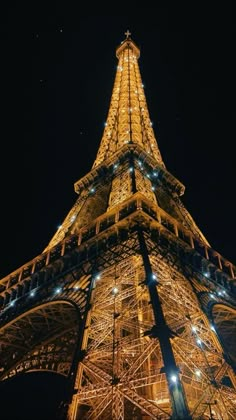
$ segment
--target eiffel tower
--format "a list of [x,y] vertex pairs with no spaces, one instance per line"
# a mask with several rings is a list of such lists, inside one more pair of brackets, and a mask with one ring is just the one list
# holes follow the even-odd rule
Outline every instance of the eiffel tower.
[[74,184],[78,198],[62,224],[42,253],[2,279],[0,283],[0,376],[2,382],[31,371],[51,371],[66,377],[67,386],[64,399],[59,408],[60,418],[77,419],[129,420],[166,419],[203,419],[236,420],[236,306],[235,289],[236,266],[212,248],[181,201],[185,186],[167,170],[160,153],[150,118],[138,63],[140,51],[127,30],[124,41],[115,49],[118,64],[107,118],[98,152],[90,172]]

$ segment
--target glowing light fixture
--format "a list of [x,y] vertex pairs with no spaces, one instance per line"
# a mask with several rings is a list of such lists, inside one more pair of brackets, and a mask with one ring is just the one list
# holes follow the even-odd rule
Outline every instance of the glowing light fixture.
[[115,286],[114,288],[113,286],[112,293],[113,295],[117,295],[119,291],[119,289]]

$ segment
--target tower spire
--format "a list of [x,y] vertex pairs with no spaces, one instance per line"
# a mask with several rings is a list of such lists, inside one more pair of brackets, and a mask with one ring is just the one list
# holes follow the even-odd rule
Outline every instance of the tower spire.
[[126,37],[116,49],[116,55],[118,62],[116,74],[108,113],[100,145],[93,167],[97,166],[110,157],[116,152],[126,145],[131,143],[140,145],[148,154],[152,155],[161,166],[165,167],[164,163],[161,156],[152,126],[152,122],[148,110],[145,94],[138,63],[138,59],[140,55],[140,50],[131,38],[131,34],[128,29],[125,33]]
[[53,237],[45,251],[55,245],[66,236],[76,232],[106,211],[111,211],[115,208],[120,206],[138,191],[155,205],[159,204],[162,208],[176,218],[188,229],[205,243],[209,244],[206,239],[190,215],[181,202],[179,198],[184,192],[185,186],[171,174],[167,170],[161,156],[150,118],[138,63],[140,55],[140,50],[131,37],[131,33],[128,29],[125,33],[126,37],[116,49],[118,64],[110,104],[106,122],[99,148],[91,171],[81,179],[74,184],[75,191],[80,196]]

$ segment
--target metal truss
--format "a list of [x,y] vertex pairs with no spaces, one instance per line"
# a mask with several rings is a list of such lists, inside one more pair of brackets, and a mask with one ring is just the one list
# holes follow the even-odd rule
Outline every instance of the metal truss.
[[[40,369],[52,370],[69,377],[72,371],[76,373],[75,392],[69,411],[68,418],[74,419],[83,412],[83,418],[143,418],[141,417],[166,419],[170,417],[173,409],[170,396],[172,389],[167,379],[159,337],[146,280],[147,275],[135,223],[142,226],[155,286],[158,292],[166,324],[170,332],[170,341],[177,368],[178,378],[182,385],[191,418],[208,418],[209,404],[216,400],[218,404],[211,408],[216,418],[233,419],[235,415],[235,380],[232,366],[229,362],[233,348],[226,345],[224,352],[221,345],[222,337],[228,342],[229,327],[235,326],[235,312],[229,292],[221,296],[217,292],[226,290],[212,282],[208,288],[197,263],[193,264],[189,258],[189,249],[167,230],[154,232],[155,226],[150,218],[141,218],[135,212],[122,221],[121,230],[111,227],[106,232],[106,241],[96,235],[85,243],[73,250],[65,263],[62,256],[47,266],[53,281],[42,282],[42,290],[33,296],[27,295],[28,310],[19,303],[18,312],[11,312],[17,309],[8,305],[8,309],[2,313],[3,325],[1,331],[1,367],[3,379],[29,370]],[[210,321],[209,302],[202,306],[201,297],[203,292],[211,296],[215,324]],[[96,246],[96,252],[88,253],[97,241],[104,246]],[[78,363],[73,371],[75,357]],[[224,357],[228,349],[229,358]],[[45,289],[47,294],[42,302]],[[84,244],[87,251],[84,255]]]
[[[76,392],[71,409],[69,418],[76,418],[74,412],[83,414],[84,418],[132,418],[134,411],[138,419],[145,415],[149,418],[170,418],[171,414],[170,388],[166,382],[165,370],[158,337],[154,329],[155,322],[148,292],[144,282],[145,275],[142,257],[135,255],[125,259],[111,268],[101,271],[95,289],[91,315],[91,325],[87,334],[86,354],[81,364],[76,385]],[[182,383],[191,418],[210,418],[209,403],[214,417],[220,419],[233,419],[236,413],[235,398],[235,376],[231,365],[225,361],[217,331],[210,322],[202,308],[193,286],[194,279],[186,278],[185,269],[180,272],[178,264],[170,265],[169,256],[153,243],[150,258],[153,274],[158,281],[157,287],[166,322],[171,332],[171,344],[178,369],[179,379]],[[122,394],[123,398],[117,398],[117,393]]]

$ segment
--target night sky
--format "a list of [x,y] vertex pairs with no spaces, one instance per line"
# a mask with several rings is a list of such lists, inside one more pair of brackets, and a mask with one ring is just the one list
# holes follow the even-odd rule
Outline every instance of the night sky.
[[117,63],[115,49],[125,37],[124,32],[129,28],[132,38],[141,49],[139,63],[149,111],[157,141],[167,169],[186,186],[182,201],[213,248],[230,261],[236,263],[235,237],[236,233],[235,164],[236,101],[235,96],[235,52],[233,12],[229,4],[224,6],[196,8],[189,4],[189,9],[178,6],[166,8],[157,7],[145,14],[142,10],[134,16],[94,16],[82,15],[79,8],[66,6],[62,7],[11,6],[2,14],[1,65],[1,163],[0,167],[1,183],[1,245],[0,277],[7,275],[42,252],[76,200],[73,183],[89,172],[96,157],[109,107]]

